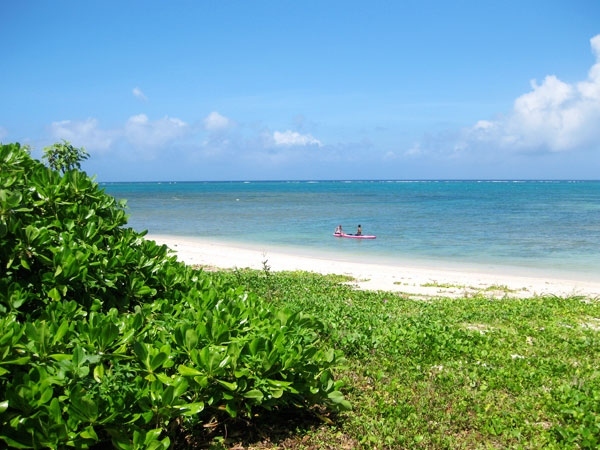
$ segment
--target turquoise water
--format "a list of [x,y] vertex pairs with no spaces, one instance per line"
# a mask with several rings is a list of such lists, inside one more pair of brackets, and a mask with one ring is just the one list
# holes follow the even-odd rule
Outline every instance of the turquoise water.
[[[276,182],[108,183],[101,185],[110,195],[127,200],[130,227],[156,234],[208,238],[227,242],[274,246],[317,251],[343,259],[360,259],[385,262],[416,261],[453,264],[496,265],[539,269],[545,271],[578,273],[588,278],[600,277],[600,181],[327,181],[311,182]],[[367,241],[334,238],[331,233],[339,223],[352,234],[361,223],[364,234],[376,234],[378,239]]]

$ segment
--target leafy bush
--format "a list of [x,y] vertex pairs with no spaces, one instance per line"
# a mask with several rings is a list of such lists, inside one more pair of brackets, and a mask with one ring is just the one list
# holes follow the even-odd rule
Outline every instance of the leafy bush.
[[89,157],[89,154],[82,148],[77,148],[64,139],[62,143],[56,143],[50,146],[44,148],[44,158],[52,169],[58,170],[64,172],[74,169],[80,169],[80,163]]
[[175,260],[166,247],[144,239],[144,235],[126,227],[125,204],[107,195],[84,172],[74,169],[60,173],[35,160],[18,144],[0,145],[0,356],[0,440],[9,446],[21,448],[65,447],[86,448],[109,439],[116,448],[168,448],[174,433],[227,417],[249,416],[257,412],[288,406],[307,407],[320,403],[337,410],[350,407],[333,376],[333,369],[341,362],[340,354],[324,347],[321,339],[322,323],[300,312],[274,308],[256,295],[220,282]]

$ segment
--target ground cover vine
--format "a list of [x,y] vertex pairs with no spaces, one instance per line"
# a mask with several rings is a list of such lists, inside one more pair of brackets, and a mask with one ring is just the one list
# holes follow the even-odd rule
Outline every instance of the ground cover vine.
[[260,271],[239,270],[232,272],[220,272],[219,276],[237,285],[244,285],[261,293],[271,288],[271,301],[315,315],[328,325],[323,336],[332,347],[345,351],[349,367],[343,374],[353,408],[336,425],[337,434],[328,429],[313,434],[310,441],[320,448],[332,448],[329,441],[338,439],[338,443],[351,442],[358,448],[402,449],[483,448],[519,448],[592,449],[600,446],[600,326],[600,299],[545,297],[522,299],[489,299],[484,294],[462,299],[434,298],[427,300],[410,300],[394,293],[357,291],[348,278],[297,272],[272,273],[269,285],[260,281],[265,277]]

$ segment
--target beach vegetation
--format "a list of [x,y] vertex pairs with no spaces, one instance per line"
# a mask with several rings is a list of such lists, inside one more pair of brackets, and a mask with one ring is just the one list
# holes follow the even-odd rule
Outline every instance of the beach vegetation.
[[335,413],[351,407],[335,374],[343,364],[342,352],[324,344],[325,324],[306,312],[266,302],[262,295],[179,263],[167,247],[146,239],[144,234],[127,227],[126,204],[106,194],[95,181],[79,170],[81,151],[61,153],[69,144],[63,141],[57,159],[48,159],[48,168],[17,143],[0,146],[0,446],[16,448],[104,448],[108,444],[120,449],[147,449],[188,448],[227,434],[226,428],[286,411],[307,411],[328,420]]
[[76,147],[64,139],[62,142],[53,144],[44,148],[44,152],[43,157],[51,168],[64,173],[70,170],[79,169],[81,168],[81,162],[89,158],[89,155],[83,147]]
[[[483,294],[460,298],[432,298],[427,301],[412,299],[400,294],[357,290],[330,276],[299,272],[272,273],[270,282],[279,287],[271,302],[314,315],[327,325],[323,334],[330,346],[344,351],[348,365],[338,374],[346,385],[345,392],[354,409],[344,413],[333,423],[299,433],[296,443],[286,442],[286,448],[509,448],[592,449],[600,446],[600,336],[597,325],[600,320],[600,300],[579,297],[487,298]],[[235,279],[261,295],[266,286],[260,271],[238,270]],[[233,281],[231,272],[221,271],[214,275]]]
[[592,449],[600,447],[600,299],[547,296],[523,299],[486,297],[486,291],[458,298],[431,297],[425,301],[397,293],[356,290],[347,276],[273,271],[265,257],[262,269],[202,270],[180,264],[169,250],[127,227],[126,204],[111,197],[77,167],[49,167],[31,158],[26,148],[13,144],[0,145],[0,446],[15,448],[84,448],[155,449],[211,448],[296,449],[365,448],[391,449],[504,448]]

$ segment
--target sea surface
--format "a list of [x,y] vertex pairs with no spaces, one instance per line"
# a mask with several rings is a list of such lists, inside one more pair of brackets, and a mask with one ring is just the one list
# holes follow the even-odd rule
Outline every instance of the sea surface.
[[[342,260],[389,263],[434,264],[448,267],[510,267],[526,273],[561,275],[596,281],[600,279],[600,181],[265,181],[237,182],[197,182],[101,183],[106,192],[119,199],[127,199],[128,225],[139,231],[146,230],[151,234],[201,238],[236,244],[273,247],[333,257]],[[376,234],[376,240],[340,239],[331,234],[340,223],[346,233],[355,233],[358,224],[362,224],[363,234]]]

